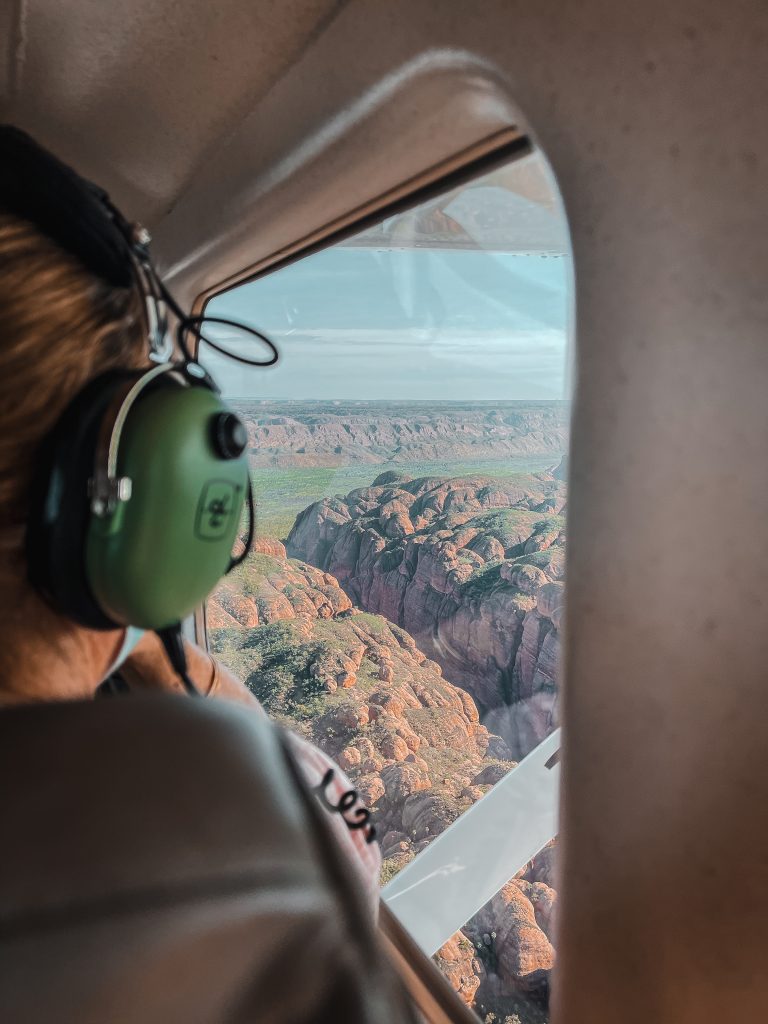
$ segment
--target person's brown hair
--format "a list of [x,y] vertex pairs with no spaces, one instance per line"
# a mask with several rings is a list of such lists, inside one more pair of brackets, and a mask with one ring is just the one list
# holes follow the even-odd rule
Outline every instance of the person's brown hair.
[[28,512],[29,492],[37,451],[69,402],[91,378],[110,368],[139,366],[146,362],[147,350],[140,300],[136,289],[116,289],[96,279],[80,263],[26,222],[0,211],[0,586],[17,579],[24,570],[24,530]]

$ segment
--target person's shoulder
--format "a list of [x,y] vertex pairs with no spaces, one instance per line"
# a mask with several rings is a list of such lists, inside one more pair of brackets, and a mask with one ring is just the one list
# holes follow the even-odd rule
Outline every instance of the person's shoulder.
[[302,737],[288,732],[291,749],[306,781],[317,797],[327,816],[335,836],[356,870],[375,913],[379,902],[381,859],[380,849],[375,839],[375,831],[370,821],[370,814],[347,776],[328,754]]

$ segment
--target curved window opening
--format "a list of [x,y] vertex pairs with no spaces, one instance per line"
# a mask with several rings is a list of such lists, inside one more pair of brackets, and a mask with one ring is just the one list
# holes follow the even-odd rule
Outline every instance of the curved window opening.
[[242,319],[272,335],[281,349],[281,363],[266,372],[235,366],[210,351],[200,355],[248,426],[250,463],[257,499],[257,544],[248,561],[207,601],[206,622],[211,649],[244,678],[272,716],[315,742],[342,766],[370,808],[381,845],[383,897],[483,1021],[534,1024],[548,1020],[548,985],[555,958],[551,929],[557,898],[553,882],[556,836],[560,627],[563,609],[572,273],[567,227],[556,186],[541,153],[534,152],[280,269],[212,298],[207,314]]

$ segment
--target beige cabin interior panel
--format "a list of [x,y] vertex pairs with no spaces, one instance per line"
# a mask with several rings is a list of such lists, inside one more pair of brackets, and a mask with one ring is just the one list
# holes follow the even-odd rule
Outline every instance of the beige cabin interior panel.
[[564,785],[556,1021],[563,1024],[694,1024],[764,1019],[768,1000],[768,772],[765,768],[768,713],[768,204],[765,197],[768,168],[768,6],[755,0],[649,0],[645,4],[432,0],[198,0],[30,2],[2,7],[4,115],[30,128],[112,189],[117,199],[154,228],[160,259],[187,300],[411,176],[516,125],[531,133],[551,161],[566,203],[575,257],[578,349],[570,479]]

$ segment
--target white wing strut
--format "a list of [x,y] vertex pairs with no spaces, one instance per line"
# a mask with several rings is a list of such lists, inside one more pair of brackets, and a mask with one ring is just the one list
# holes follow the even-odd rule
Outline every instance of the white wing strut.
[[481,799],[429,845],[383,889],[382,896],[388,906],[427,954],[431,956],[557,834],[560,732],[559,728],[549,736]]

